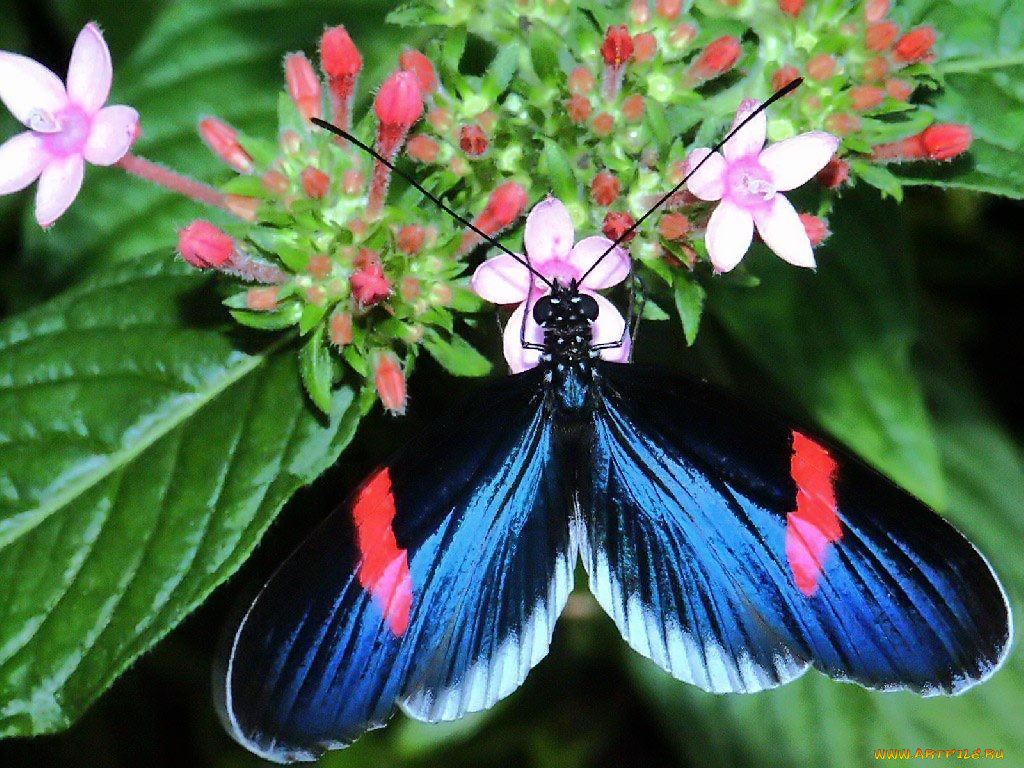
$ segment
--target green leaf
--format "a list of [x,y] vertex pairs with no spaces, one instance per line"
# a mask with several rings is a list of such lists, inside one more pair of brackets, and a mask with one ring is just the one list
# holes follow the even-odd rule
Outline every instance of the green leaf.
[[325,414],[329,414],[332,406],[333,370],[331,355],[324,343],[324,330],[325,326],[321,324],[309,338],[302,348],[299,355],[299,369],[304,387],[313,403]]
[[481,84],[480,93],[487,100],[494,101],[501,95],[508,86],[516,72],[520,50],[519,45],[511,44],[501,47],[489,66]]
[[906,184],[923,184],[970,189],[1019,199],[1024,197],[1024,123],[1019,119],[1024,107],[1024,5],[1014,0],[975,0],[971,2],[952,0],[914,0],[898,10],[912,23],[929,23],[938,30],[940,59],[936,66],[945,86],[933,106],[938,121],[968,124],[972,128],[974,139],[969,155],[947,163],[919,163],[896,167],[895,171]]
[[[399,39],[413,45],[416,35],[380,24],[381,1],[355,0],[341,8],[331,0],[309,0],[298,4],[287,0],[229,0],[213,3],[202,0],[180,0],[164,5],[132,55],[116,57],[112,103],[128,103],[140,111],[143,134],[133,151],[206,182],[216,183],[234,176],[200,141],[195,127],[202,116],[215,114],[253,137],[275,139],[278,97],[284,86],[282,60],[287,51],[306,50],[313,56],[325,24],[344,22],[366,59],[359,96],[366,97],[393,62]],[[26,216],[24,270],[37,283],[57,288],[70,280],[76,270],[133,258],[174,244],[177,230],[194,218],[203,217],[223,225],[231,218],[128,175],[118,168],[89,167],[80,197],[50,232],[43,233]]]
[[492,363],[464,339],[456,334],[447,339],[437,332],[431,331],[425,337],[423,343],[427,351],[441,366],[454,375],[461,376],[475,377],[487,375],[492,371]]
[[903,196],[901,178],[897,176],[887,167],[876,165],[864,160],[856,159],[851,159],[850,164],[854,173],[860,178],[883,193],[883,196],[889,196],[899,203]]
[[[873,692],[828,680],[813,670],[780,689],[747,696],[715,696],[675,681],[636,654],[630,657],[629,668],[682,759],[698,765],[707,754],[715,754],[715,765],[724,768],[767,768],[781,765],[855,768],[873,763],[875,749],[1003,749],[1008,756],[1024,753],[1024,733],[1019,726],[1019,714],[1024,706],[1024,653],[1018,643],[1002,669],[993,678],[961,696],[924,699],[913,694]],[[1006,543],[1024,539],[1024,461],[1018,448],[985,407],[964,370],[930,364],[925,381],[936,419],[936,431],[949,488],[948,515],[990,558],[1012,596],[1024,593],[1024,563]],[[677,726],[680,721],[688,723],[684,731]]]
[[944,489],[937,446],[920,385],[911,366],[911,351],[915,338],[914,297],[910,286],[909,249],[892,205],[849,194],[831,222],[835,233],[817,253],[818,273],[792,267],[763,250],[755,255],[751,268],[763,278],[756,292],[721,285],[710,297],[708,305],[738,343],[777,385],[820,425],[910,491],[934,506],[943,505]]
[[706,293],[704,288],[693,278],[679,273],[674,280],[674,295],[676,308],[682,325],[687,345],[692,346],[696,340],[703,311]]
[[133,660],[160,639],[242,563],[290,495],[328,467],[350,439],[368,402],[346,387],[333,392],[329,418],[321,420],[303,399],[295,353],[285,336],[258,335],[242,339],[230,327],[208,278],[171,259],[149,259],[104,270],[72,291],[0,325],[0,468],[0,736],[51,732],[69,725]]

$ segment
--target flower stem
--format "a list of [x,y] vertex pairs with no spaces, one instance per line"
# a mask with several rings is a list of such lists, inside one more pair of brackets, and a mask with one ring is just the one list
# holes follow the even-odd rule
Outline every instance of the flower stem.
[[234,213],[228,205],[227,196],[211,186],[190,178],[159,164],[129,152],[116,164],[127,172],[169,190],[201,203]]

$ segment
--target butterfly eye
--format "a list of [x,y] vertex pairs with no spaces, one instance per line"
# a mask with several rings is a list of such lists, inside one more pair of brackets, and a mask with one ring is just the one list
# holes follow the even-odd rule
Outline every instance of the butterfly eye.
[[599,307],[597,302],[593,297],[586,294],[581,294],[579,308],[585,318],[590,322],[594,322],[598,318],[599,312]]
[[548,296],[542,296],[533,307],[533,317],[537,324],[543,326],[552,318],[553,312],[552,299]]

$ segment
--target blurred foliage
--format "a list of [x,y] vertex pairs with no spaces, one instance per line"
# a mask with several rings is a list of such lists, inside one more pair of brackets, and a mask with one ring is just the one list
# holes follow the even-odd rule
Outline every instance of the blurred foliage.
[[[0,693],[20,703],[0,712],[0,727],[18,732],[53,730],[75,718],[135,657],[171,629],[243,561],[290,494],[322,472],[349,440],[362,405],[338,389],[332,420],[319,420],[301,399],[293,354],[277,356],[268,341],[229,333],[214,301],[196,302],[209,284],[170,263],[168,234],[199,212],[191,205],[108,170],[91,168],[83,196],[49,235],[16,219],[28,196],[0,198],[0,242],[25,248],[4,253],[1,289],[7,307],[26,308],[95,270],[86,283],[4,322],[0,336],[0,413],[4,432],[31,439],[1,454],[4,480],[15,477],[21,498],[2,495],[0,548]],[[1020,447],[1020,374],[1006,366],[1020,329],[1019,296],[1024,284],[1017,234],[1021,207],[976,196],[914,193],[899,207],[848,193],[836,208],[835,235],[820,251],[817,275],[799,273],[760,253],[750,265],[763,284],[755,292],[710,285],[701,334],[688,352],[675,323],[649,322],[642,328],[638,357],[688,368],[824,427],[953,519],[993,561],[1018,608],[1024,591],[1024,562],[1015,550],[1024,535],[1024,462]],[[322,761],[327,766],[594,765],[856,766],[870,763],[874,748],[997,748],[1024,764],[1024,658],[1018,646],[994,680],[954,700],[871,693],[810,674],[782,690],[749,697],[714,697],[674,681],[627,650],[588,596],[578,592],[557,633],[552,653],[517,694],[490,712],[438,727],[402,719]],[[43,60],[65,51],[83,19],[97,17],[108,31],[117,64],[114,98],[132,102],[144,115],[141,151],[209,180],[220,170],[194,136],[197,117],[213,112],[254,133],[273,125],[283,51],[310,47],[325,24],[343,20],[366,45],[369,88],[411,33],[382,26],[382,4],[371,0],[185,0],[142,3],[129,14],[110,0],[3,0],[0,48],[34,49]],[[261,764],[228,741],[216,721],[209,693],[209,666],[236,587],[216,593],[63,735],[0,743],[0,766],[204,765],[234,768]],[[935,106],[939,119],[969,122],[978,136],[971,165],[899,169],[902,180],[1020,196],[1022,68],[1021,9],[1013,0],[968,2],[910,0],[898,10],[909,23],[926,17],[945,34],[947,94]],[[343,461],[295,497],[238,582],[263,576],[339,494],[465,385],[428,363],[412,379],[413,414],[402,421],[371,415]],[[703,288],[687,283],[662,306],[676,305],[691,337]],[[64,450],[83,426],[113,423],[104,445],[79,443],[76,456]],[[152,365],[161,344],[180,365]],[[132,578],[145,557],[152,559],[151,580]],[[112,293],[109,286],[131,279],[139,294]],[[110,393],[130,381],[134,394],[111,403]],[[0,121],[4,137],[15,129],[5,115]]]

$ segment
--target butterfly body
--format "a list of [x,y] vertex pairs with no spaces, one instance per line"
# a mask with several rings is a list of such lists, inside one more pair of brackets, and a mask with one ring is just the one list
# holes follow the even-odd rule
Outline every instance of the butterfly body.
[[836,447],[744,405],[714,387],[651,368],[601,361],[590,331],[599,306],[573,284],[557,284],[532,309],[545,334],[538,368],[491,383],[417,437],[354,492],[270,578],[235,629],[218,686],[223,718],[233,736],[256,753],[281,762],[310,759],[386,722],[397,707],[424,721],[446,720],[488,707],[516,689],[545,654],[572,585],[575,563],[582,558],[592,592],[632,647],[679,679],[713,692],[754,692],[786,683],[811,668],[873,688],[956,694],[990,675],[1005,656],[1012,632],[1006,598],[988,563],[960,533],[921,503]]

